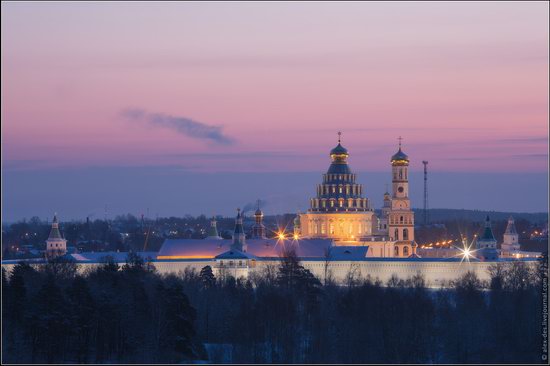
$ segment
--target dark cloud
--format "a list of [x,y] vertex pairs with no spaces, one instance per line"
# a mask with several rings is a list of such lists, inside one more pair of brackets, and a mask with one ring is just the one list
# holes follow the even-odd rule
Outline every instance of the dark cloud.
[[180,117],[157,113],[150,113],[141,109],[127,109],[121,113],[124,118],[133,121],[146,122],[149,126],[166,128],[171,129],[183,135],[200,140],[205,140],[222,145],[233,145],[236,140],[224,134],[222,126],[209,125],[201,122],[195,121],[185,117]]

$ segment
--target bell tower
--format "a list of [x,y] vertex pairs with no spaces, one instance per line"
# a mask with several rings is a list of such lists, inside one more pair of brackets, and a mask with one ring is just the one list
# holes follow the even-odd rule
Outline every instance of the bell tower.
[[[392,173],[392,186],[391,209],[388,215],[388,234],[392,241],[400,241],[412,243],[414,240],[414,213],[411,208],[409,196],[408,170],[409,164],[409,158],[402,150],[402,138],[399,137],[399,151],[391,157]],[[407,256],[411,254],[412,248],[408,248],[403,247],[398,256]],[[395,254],[399,251],[396,247]]]

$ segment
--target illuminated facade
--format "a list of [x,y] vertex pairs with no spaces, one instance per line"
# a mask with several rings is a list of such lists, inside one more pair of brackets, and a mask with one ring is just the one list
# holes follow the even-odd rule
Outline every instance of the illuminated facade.
[[313,238],[328,238],[338,241],[356,241],[363,237],[371,236],[377,227],[377,220],[367,198],[363,197],[363,185],[356,183],[356,176],[349,167],[347,160],[349,156],[348,150],[342,146],[339,138],[337,146],[330,151],[331,164],[326,174],[323,175],[323,182],[317,186],[317,192],[316,197],[310,200],[310,207],[306,213],[300,215],[300,229],[302,237]]
[[398,152],[392,156],[391,160],[392,172],[392,187],[391,208],[388,212],[387,223],[388,230],[387,234],[390,238],[390,240],[395,241],[394,252],[396,257],[400,256],[407,257],[412,254],[412,243],[414,243],[414,212],[412,211],[409,196],[408,174],[409,158],[402,150],[400,140]]
[[310,200],[310,207],[307,213],[299,215],[300,219],[300,237],[305,238],[327,238],[335,241],[335,245],[342,246],[369,246],[369,256],[378,257],[408,257],[415,255],[414,228],[414,213],[411,208],[409,196],[408,175],[409,158],[402,150],[400,141],[398,152],[391,157],[392,175],[392,194],[385,192],[384,197],[384,205],[379,219],[371,207],[368,199],[364,197],[363,185],[356,183],[356,176],[349,167],[347,160],[349,156],[348,150],[342,146],[339,138],[338,145],[330,151],[331,163],[327,173],[323,175],[323,183],[317,186],[317,196]]

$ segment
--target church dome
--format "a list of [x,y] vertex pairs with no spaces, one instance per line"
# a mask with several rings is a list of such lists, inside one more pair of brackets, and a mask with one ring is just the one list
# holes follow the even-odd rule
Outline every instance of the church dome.
[[340,142],[339,142],[337,146],[330,151],[330,155],[349,155],[348,152],[348,150],[342,146]]
[[401,150],[401,146],[396,154],[395,154],[391,157],[391,161],[398,161],[400,160],[405,161],[409,161],[408,156]]

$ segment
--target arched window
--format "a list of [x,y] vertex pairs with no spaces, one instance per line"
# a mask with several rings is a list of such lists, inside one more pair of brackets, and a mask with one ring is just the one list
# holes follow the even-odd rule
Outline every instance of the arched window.
[[395,230],[395,235],[394,239],[397,240],[399,240],[399,236],[398,234],[399,232],[397,228]]
[[407,246],[403,247],[403,256],[405,256],[405,257],[409,255],[409,250]]
[[399,248],[400,247],[396,246],[394,248],[394,256],[397,257],[399,256]]
[[403,230],[403,238],[404,240],[408,240],[408,229],[406,228],[404,229]]

